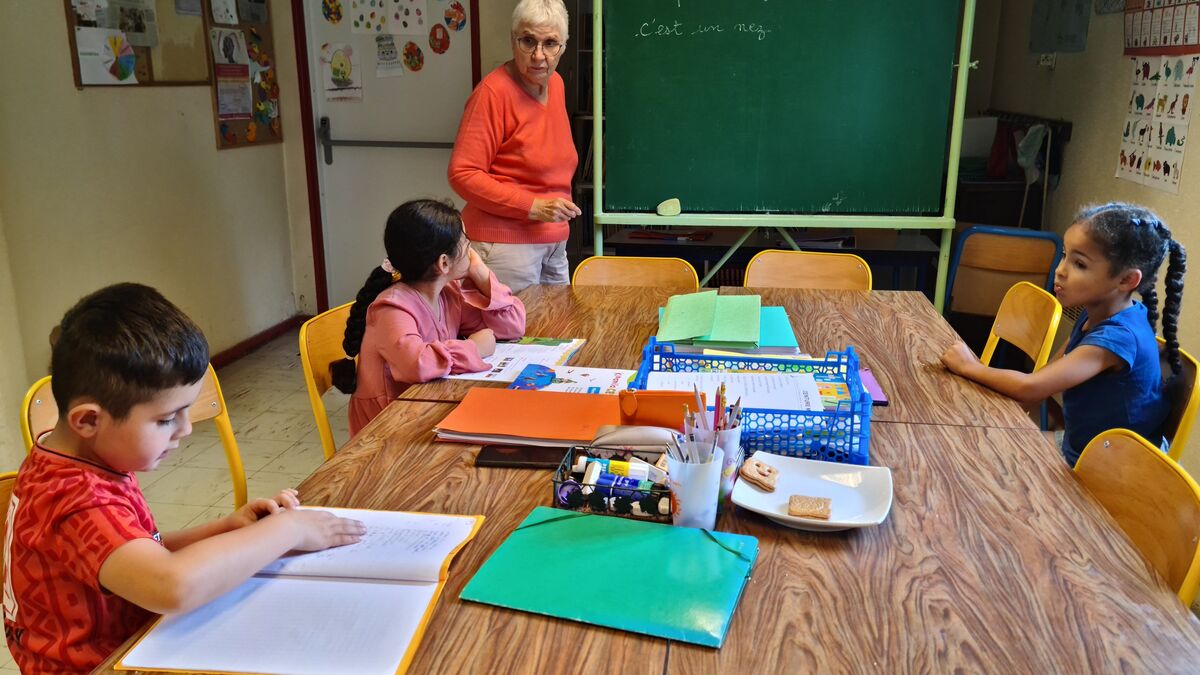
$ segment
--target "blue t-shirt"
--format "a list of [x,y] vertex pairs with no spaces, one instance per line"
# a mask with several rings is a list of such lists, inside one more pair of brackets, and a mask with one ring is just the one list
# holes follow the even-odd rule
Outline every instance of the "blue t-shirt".
[[1147,311],[1144,305],[1135,301],[1132,305],[1084,332],[1083,327],[1088,317],[1086,309],[1073,327],[1066,349],[1067,354],[1080,345],[1092,345],[1111,351],[1122,363],[1118,369],[1103,372],[1063,393],[1065,428],[1063,454],[1069,464],[1073,467],[1087,443],[1104,431],[1116,428],[1125,428],[1136,432],[1155,445],[1160,445],[1163,437],[1161,428],[1169,412],[1169,404],[1162,386],[1158,347],[1154,332],[1147,319]]

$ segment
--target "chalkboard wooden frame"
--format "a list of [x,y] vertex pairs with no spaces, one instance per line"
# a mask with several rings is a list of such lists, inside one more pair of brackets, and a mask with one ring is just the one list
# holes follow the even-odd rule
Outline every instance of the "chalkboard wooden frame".
[[[595,114],[593,123],[594,155],[594,196],[593,243],[597,256],[603,253],[603,225],[617,225],[707,227],[746,227],[743,235],[701,282],[706,283],[758,226],[776,228],[793,249],[799,248],[787,233],[788,228],[942,229],[935,295],[935,303],[940,311],[944,294],[950,251],[950,243],[955,223],[953,218],[967,85],[970,62],[970,52],[976,0],[964,0],[957,64],[969,64],[968,68],[957,67],[954,91],[943,206],[940,216],[842,215],[802,215],[747,213],[727,213],[683,214],[676,216],[659,216],[653,213],[613,213],[604,211],[604,160],[603,115]],[[594,108],[597,112],[604,110],[604,58],[593,58]],[[604,44],[604,0],[593,0],[593,39],[596,46]]]

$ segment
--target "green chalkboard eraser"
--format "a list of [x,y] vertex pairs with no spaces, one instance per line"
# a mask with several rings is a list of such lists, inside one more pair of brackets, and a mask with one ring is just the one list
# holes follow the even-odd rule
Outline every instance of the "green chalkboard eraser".
[[681,214],[681,204],[679,198],[673,198],[664,201],[659,204],[656,209],[657,214],[661,216],[676,216]]

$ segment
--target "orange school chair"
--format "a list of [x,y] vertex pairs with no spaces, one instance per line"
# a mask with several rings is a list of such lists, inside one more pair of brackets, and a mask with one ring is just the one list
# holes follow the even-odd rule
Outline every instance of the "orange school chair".
[[353,301],[317,315],[302,324],[299,335],[300,356],[310,403],[326,459],[332,458],[337,449],[332,433],[327,412],[321,396],[332,387],[330,364],[348,357],[342,346],[347,321]]
[[971,226],[962,231],[958,238],[949,266],[944,311],[948,315],[951,311],[972,315],[995,316],[1002,299],[1001,291],[1020,281],[1029,281],[1049,290],[1054,271],[1062,255],[1062,239],[1055,233],[1008,227],[990,226]]
[[872,275],[869,265],[861,257],[851,254],[785,250],[764,250],[755,255],[747,264],[744,280],[745,287],[850,290],[870,291],[872,287]]
[[1134,432],[1122,428],[1101,433],[1086,446],[1073,471],[1084,486],[1106,509],[1150,564],[1175,591],[1182,602],[1189,607],[1195,598],[1200,577],[1200,487],[1174,460]]
[[[1168,389],[1167,393],[1171,403],[1171,410],[1164,425],[1163,432],[1169,444],[1169,456],[1178,462],[1190,435],[1192,426],[1200,406],[1200,395],[1196,388],[1198,365],[1196,358],[1180,349],[1182,368],[1174,383]],[[1171,375],[1171,370],[1165,356],[1165,342],[1160,336],[1158,340],[1162,375],[1165,382]]]
[[[233,487],[234,509],[239,508],[247,502],[247,486],[244,468],[233,432],[226,404],[214,369],[210,363],[203,378],[201,390],[195,402],[189,410],[189,419],[194,424],[213,419],[226,455]],[[31,451],[35,440],[34,435],[50,429],[57,423],[59,412],[51,390],[51,376],[46,376],[34,383],[25,396],[21,418],[21,428],[27,452]]]
[[699,289],[699,278],[693,266],[685,260],[677,258],[618,256],[592,256],[579,263],[572,277],[571,286],[595,286],[599,285],[674,288],[694,290]]

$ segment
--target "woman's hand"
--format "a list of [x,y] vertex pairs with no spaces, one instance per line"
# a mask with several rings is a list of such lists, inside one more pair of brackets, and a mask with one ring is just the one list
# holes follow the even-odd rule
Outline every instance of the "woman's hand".
[[252,524],[262,518],[285,509],[294,509],[300,506],[298,491],[290,488],[282,490],[272,499],[260,498],[252,500],[227,517],[231,529],[235,529]]
[[941,357],[941,361],[946,368],[955,373],[960,375],[964,375],[966,370],[972,366],[981,363],[977,357],[965,343],[959,341],[946,350]]
[[546,199],[535,199],[529,214],[529,219],[544,222],[563,222],[582,215],[581,209],[569,200],[560,198]]
[[485,358],[492,355],[495,351],[496,345],[496,340],[494,332],[489,328],[485,328],[470,335],[466,338],[475,344],[480,357]]

